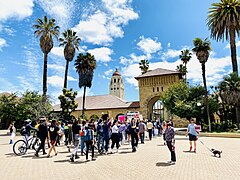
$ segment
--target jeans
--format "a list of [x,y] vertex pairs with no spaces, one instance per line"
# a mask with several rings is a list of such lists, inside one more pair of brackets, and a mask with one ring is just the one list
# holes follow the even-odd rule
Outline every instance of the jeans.
[[149,140],[153,139],[152,138],[152,129],[148,129],[149,136]]
[[80,138],[79,134],[74,134],[73,136],[74,140],[73,138],[74,149],[72,153],[73,157],[74,155],[77,156],[77,152],[79,145]]
[[103,136],[99,134],[97,135],[98,143],[97,141],[98,151],[102,151],[104,148],[103,140]]
[[131,135],[131,141],[132,149],[133,149],[138,146],[138,136],[136,132],[132,132]]
[[105,152],[108,152],[109,142],[110,139],[108,138],[103,138],[104,144],[103,142],[104,146]]
[[85,137],[83,135],[81,138],[81,153],[85,152],[84,151],[85,146],[85,142],[83,141],[85,141]]
[[167,145],[169,150],[171,153],[171,161],[176,162],[176,158],[175,149],[173,151],[173,148],[172,141],[167,141]]
[[92,140],[88,141],[85,141],[86,145],[86,158],[88,161],[88,156],[89,148],[91,148],[92,154],[92,159],[94,156],[94,145]]
[[144,143],[144,138],[145,134],[146,133],[143,132],[139,133],[141,142],[142,143]]
[[112,142],[111,149],[113,149],[115,145],[116,142],[116,147],[118,150],[119,146],[119,138],[118,133],[112,133],[112,137],[110,138],[112,138]]

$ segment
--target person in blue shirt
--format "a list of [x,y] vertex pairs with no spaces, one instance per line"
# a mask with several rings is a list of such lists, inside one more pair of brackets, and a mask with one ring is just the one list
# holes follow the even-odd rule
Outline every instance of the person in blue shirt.
[[192,149],[192,140],[194,143],[194,151],[196,154],[196,142],[198,138],[197,139],[198,133],[195,128],[196,126],[195,122],[194,124],[194,119],[191,118],[190,120],[190,124],[188,124],[188,127],[186,132],[186,136],[189,136],[190,150],[189,150],[191,153]]

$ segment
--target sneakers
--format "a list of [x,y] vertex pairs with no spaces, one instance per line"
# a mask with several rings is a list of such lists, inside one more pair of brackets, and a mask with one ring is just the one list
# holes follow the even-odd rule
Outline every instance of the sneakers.
[[75,159],[79,159],[80,157],[76,155],[75,158]]
[[169,163],[171,165],[175,165],[176,162],[174,161],[170,161],[166,162]]
[[74,156],[73,155],[70,157],[70,161],[73,162],[74,162]]
[[38,153],[33,154],[37,157],[39,157]]
[[136,152],[136,147],[133,147],[132,152]]

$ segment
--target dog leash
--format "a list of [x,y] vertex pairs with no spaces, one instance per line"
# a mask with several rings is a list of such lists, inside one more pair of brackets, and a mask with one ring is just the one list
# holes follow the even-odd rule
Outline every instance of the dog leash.
[[211,153],[213,151],[205,145],[200,139],[199,137],[198,139],[201,143],[201,144],[207,148]]

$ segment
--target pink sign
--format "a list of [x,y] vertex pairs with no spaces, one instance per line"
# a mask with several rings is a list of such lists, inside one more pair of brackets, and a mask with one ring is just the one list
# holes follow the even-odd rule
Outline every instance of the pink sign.
[[125,116],[124,115],[120,115],[119,117],[118,115],[118,119],[120,122],[124,122],[125,118]]

